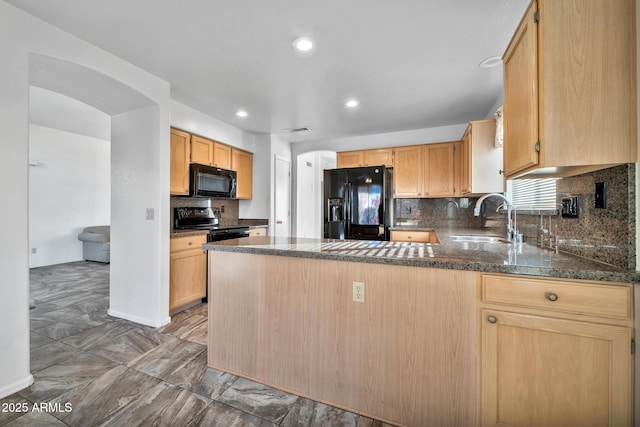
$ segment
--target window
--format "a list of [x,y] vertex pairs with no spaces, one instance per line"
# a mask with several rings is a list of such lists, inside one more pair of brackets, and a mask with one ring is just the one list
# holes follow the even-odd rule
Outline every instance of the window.
[[507,181],[507,197],[511,200],[514,207],[520,210],[557,210],[556,191],[557,178],[547,178],[545,179],[520,179]]

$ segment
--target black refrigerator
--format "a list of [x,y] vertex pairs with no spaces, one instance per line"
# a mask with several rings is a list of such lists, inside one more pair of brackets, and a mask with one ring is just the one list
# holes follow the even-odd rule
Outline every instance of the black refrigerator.
[[388,169],[382,166],[347,168],[324,170],[324,237],[338,239],[381,240],[389,240],[389,229],[392,217],[392,169]]

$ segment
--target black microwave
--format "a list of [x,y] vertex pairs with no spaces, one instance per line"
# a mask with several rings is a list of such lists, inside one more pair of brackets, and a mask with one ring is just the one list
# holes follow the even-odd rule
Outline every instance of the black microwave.
[[195,197],[208,197],[234,199],[236,198],[237,179],[237,175],[236,171],[228,170],[220,168],[196,164],[191,164],[190,169],[190,196]]

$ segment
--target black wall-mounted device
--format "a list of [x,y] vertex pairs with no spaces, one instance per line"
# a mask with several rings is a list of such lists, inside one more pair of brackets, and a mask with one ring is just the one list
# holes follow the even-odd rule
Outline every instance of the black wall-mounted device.
[[595,208],[607,208],[607,182],[600,182],[595,184]]
[[563,197],[561,201],[562,201],[562,207],[561,216],[565,218],[579,218],[579,199],[577,195],[572,197]]

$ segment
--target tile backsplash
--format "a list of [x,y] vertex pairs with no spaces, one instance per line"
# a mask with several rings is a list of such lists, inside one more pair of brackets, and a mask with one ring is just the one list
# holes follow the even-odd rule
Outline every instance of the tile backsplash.
[[[579,218],[564,218],[560,215],[517,214],[517,228],[525,237],[525,242],[535,244],[541,224],[559,238],[559,250],[567,253],[627,269],[635,269],[635,235],[636,231],[635,218],[635,164],[627,164],[559,180],[557,184],[557,199],[559,205],[563,197],[578,196],[580,213]],[[462,198],[444,198],[442,199],[394,199],[394,226],[411,225],[428,228],[451,227],[495,228],[497,233],[506,231],[506,215],[494,213],[501,202],[498,198],[488,198],[483,205],[483,218],[473,217],[473,209],[477,198],[468,198],[468,207],[460,207]],[[595,207],[595,183],[607,182],[607,205],[605,209]]]
[[[579,218],[564,218],[560,215],[518,215],[518,228],[530,239],[535,239],[541,224],[559,238],[559,250],[586,258],[624,268],[635,269],[635,228],[635,164],[628,164],[559,180],[557,184],[557,199],[559,205],[563,197],[579,197]],[[595,183],[607,182],[607,208],[595,208]]]

